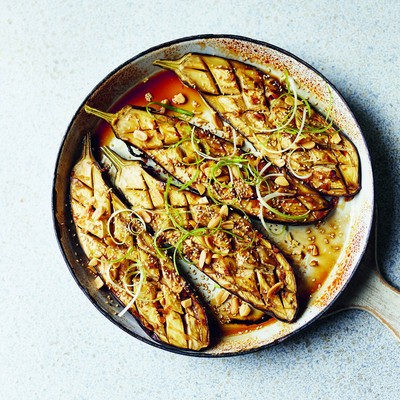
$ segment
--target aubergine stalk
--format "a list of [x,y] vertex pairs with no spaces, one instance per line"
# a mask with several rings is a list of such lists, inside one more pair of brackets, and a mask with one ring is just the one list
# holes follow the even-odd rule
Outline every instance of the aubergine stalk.
[[215,202],[227,204],[263,220],[288,224],[306,224],[316,222],[326,217],[335,205],[335,201],[328,201],[315,190],[307,186],[300,180],[287,173],[287,171],[244,152],[232,143],[175,117],[151,113],[143,109],[128,105],[115,114],[107,113],[85,106],[85,110],[102,118],[109,122],[116,136],[130,145],[142,151],[182,183],[182,189],[190,187],[202,195],[205,194]]
[[[108,148],[102,148],[103,152],[113,164],[117,171],[114,178],[114,184],[129,202],[133,210],[139,214],[154,231],[158,241],[171,245],[178,251],[179,255],[195,266],[225,289],[240,299],[230,298],[232,317],[239,316],[245,317],[251,313],[253,307],[281,320],[290,322],[294,320],[297,310],[297,290],[296,281],[292,268],[281,252],[270,241],[251,225],[248,219],[229,209],[227,205],[210,204],[207,198],[186,190],[182,190],[168,182],[158,180],[145,170],[140,162],[124,160]],[[225,295],[221,294],[220,301]]]
[[99,276],[94,281],[99,289],[104,283],[124,306],[120,314],[130,311],[150,335],[160,341],[181,348],[199,350],[208,346],[210,333],[205,311],[194,293],[182,276],[178,275],[171,261],[164,253],[156,252],[153,245],[153,237],[145,230],[145,225],[139,216],[135,214],[112,192],[103,179],[100,170],[93,157],[90,148],[89,135],[85,141],[82,157],[74,167],[71,174],[70,197],[72,213],[79,241],[88,259],[88,267]]
[[246,138],[260,153],[277,166],[285,166],[291,174],[302,180],[323,194],[334,196],[354,196],[360,189],[359,157],[356,148],[348,138],[333,126],[333,123],[310,107],[309,102],[298,95],[296,85],[293,78],[287,75],[285,85],[269,75],[246,63],[215,56],[188,53],[178,60],[157,60],[153,64],[174,71],[183,83],[198,90],[209,105],[218,115]]

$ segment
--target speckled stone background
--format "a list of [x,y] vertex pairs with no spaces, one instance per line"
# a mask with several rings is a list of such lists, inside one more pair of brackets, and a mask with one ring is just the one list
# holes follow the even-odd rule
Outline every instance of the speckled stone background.
[[0,266],[0,399],[354,399],[395,399],[399,397],[400,347],[393,334],[365,311],[346,311],[318,322],[298,335],[275,347],[251,355],[221,359],[195,359],[160,351],[135,340],[100,315],[75,284],[60,254],[53,231],[51,213],[51,187],[56,154],[70,119],[86,95],[106,74],[133,55],[161,42],[200,33],[231,33],[266,41],[286,49],[307,61],[331,80],[350,104],[365,134],[374,166],[376,195],[379,212],[379,260],[384,275],[393,286],[400,287],[399,258],[399,219],[400,81],[399,77],[400,1],[239,1],[227,0],[197,1],[46,1],[14,2],[2,0],[0,16],[1,195]]

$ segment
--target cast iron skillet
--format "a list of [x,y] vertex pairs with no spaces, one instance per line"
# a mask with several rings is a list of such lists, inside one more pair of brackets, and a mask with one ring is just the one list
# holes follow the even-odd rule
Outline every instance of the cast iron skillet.
[[[327,311],[347,285],[358,265],[365,250],[371,228],[373,212],[373,177],[369,154],[361,130],[351,110],[335,87],[321,74],[302,60],[286,51],[267,43],[238,36],[224,35],[198,35],[162,44],[137,55],[113,71],[98,84],[82,103],[73,118],[62,141],[56,164],[53,186],[53,213],[55,230],[62,254],[77,284],[99,311],[115,324],[136,338],[155,347],[181,354],[204,357],[229,356],[252,352],[280,342],[309,325]],[[323,285],[314,295],[297,322],[290,324],[279,322],[239,335],[228,335],[206,350],[199,352],[179,349],[153,340],[146,334],[132,316],[127,313],[122,318],[117,316],[117,308],[107,300],[109,293],[104,290],[97,290],[93,283],[94,277],[85,266],[85,258],[74,232],[69,205],[69,185],[71,169],[80,156],[83,137],[97,128],[98,120],[84,112],[83,105],[87,103],[94,107],[106,111],[133,87],[144,79],[160,70],[151,64],[155,59],[171,58],[176,59],[189,52],[207,53],[249,62],[263,69],[267,66],[279,74],[286,69],[299,85],[307,90],[320,110],[325,111],[332,100],[336,123],[343,132],[348,135],[358,149],[361,165],[362,189],[353,200],[343,204],[346,216],[346,223],[344,228],[345,240],[338,261]]]

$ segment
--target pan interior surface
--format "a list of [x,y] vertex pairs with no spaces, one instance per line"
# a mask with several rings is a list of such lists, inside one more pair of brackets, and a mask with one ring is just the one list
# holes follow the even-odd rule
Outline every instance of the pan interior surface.
[[[53,190],[53,205],[55,229],[61,250],[75,280],[94,305],[109,319],[121,328],[138,339],[157,347],[182,354],[207,357],[236,355],[258,350],[283,340],[306,326],[326,311],[342,291],[352,276],[363,254],[367,243],[372,221],[373,207],[373,185],[372,170],[368,151],[361,131],[349,107],[331,83],[310,66],[287,52],[268,44],[241,37],[208,35],[186,38],[158,46],[138,55],[118,68],[105,78],[89,95],[84,101],[73,118],[61,145],[56,167]],[[109,110],[135,86],[160,70],[152,64],[157,59],[176,59],[189,52],[204,53],[245,61],[267,72],[279,76],[286,70],[293,77],[314,106],[323,113],[332,104],[334,119],[339,128],[354,142],[359,154],[361,167],[362,189],[351,201],[340,200],[339,204],[333,215],[326,220],[322,229],[328,230],[336,225],[340,233],[341,245],[336,254],[336,263],[322,284],[308,300],[297,321],[290,324],[278,321],[262,323],[255,329],[246,329],[224,336],[205,351],[195,352],[177,349],[155,341],[148,336],[129,313],[119,318],[115,302],[109,301],[109,292],[103,289],[99,290],[94,286],[94,276],[86,268],[86,260],[75,235],[69,207],[69,185],[71,169],[79,157],[84,136],[88,133],[96,131],[99,124],[96,118],[85,113],[82,106],[87,103],[100,110]],[[305,228],[290,228],[294,235],[301,235]],[[312,227],[317,236],[321,227]],[[285,245],[275,238],[277,246]]]

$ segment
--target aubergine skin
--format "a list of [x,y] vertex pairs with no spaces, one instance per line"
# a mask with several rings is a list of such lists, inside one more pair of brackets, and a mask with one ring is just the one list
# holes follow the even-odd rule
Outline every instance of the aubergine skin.
[[[157,60],[153,64],[174,71],[183,83],[199,91],[207,103],[227,122],[253,144],[260,153],[276,165],[285,166],[308,184],[320,192],[330,196],[353,196],[361,189],[360,176],[360,163],[358,154],[354,145],[347,137],[332,126],[316,111],[306,106],[304,101],[298,100],[298,106],[293,119],[285,128],[277,129],[284,124],[293,109],[294,97],[278,80],[246,63],[210,55],[189,53],[177,60]],[[295,139],[295,131],[299,129],[303,116],[303,110],[306,115],[304,127],[299,138]],[[288,151],[280,151],[288,148]]]
[[[107,120],[111,125],[116,137],[142,151],[178,180],[196,190],[201,194],[206,194],[217,201],[230,205],[254,217],[259,217],[261,212],[266,221],[288,224],[305,224],[314,223],[326,217],[335,205],[334,201],[329,202],[315,190],[306,185],[300,180],[288,174],[286,170],[271,164],[265,172],[266,177],[260,186],[260,194],[264,196],[271,192],[279,192],[281,196],[270,199],[268,203],[281,214],[276,213],[263,207],[257,195],[255,186],[245,182],[238,167],[221,167],[218,176],[210,176],[217,167],[218,159],[222,158],[229,159],[231,155],[239,157],[255,169],[261,170],[265,165],[264,161],[245,153],[230,142],[204,130],[190,124],[175,117],[156,114],[151,114],[140,108],[128,105],[115,114],[110,114],[87,108],[92,113]],[[215,159],[200,159],[193,147],[194,142],[199,149]],[[277,175],[282,176],[284,184],[278,184]],[[232,183],[229,185],[224,184],[224,179]]]
[[[216,302],[226,305],[219,312],[223,314],[221,318],[251,320],[260,315],[255,308],[284,321],[292,322],[295,318],[298,309],[296,280],[292,268],[281,252],[259,232],[250,223],[246,218],[231,210],[225,205],[210,204],[207,198],[186,190],[181,190],[177,187],[159,180],[146,171],[140,162],[125,160],[109,149],[102,148],[103,152],[113,164],[117,171],[113,179],[115,187],[121,192],[136,212],[140,214],[153,231],[163,233],[157,237],[172,246],[181,245],[181,256],[235,296],[219,296],[224,300]],[[184,231],[184,239],[180,242],[181,235],[176,227],[177,223]],[[197,235],[200,228],[203,234]]]
[[[129,226],[137,225],[139,220],[132,217],[126,206],[112,191],[104,181],[99,167],[93,158],[90,148],[90,140],[88,135],[85,142],[82,157],[73,168],[71,175],[70,199],[73,218],[80,244],[89,260],[88,267],[93,268],[100,278],[124,306],[131,305],[129,310],[151,335],[159,341],[184,349],[201,350],[210,344],[210,335],[206,313],[193,291],[185,281],[176,271],[170,259],[164,254],[156,254],[153,243],[153,238],[145,229],[136,235],[129,232]],[[140,292],[133,304],[133,294],[129,293],[124,285],[133,285]],[[140,277],[133,268],[140,264]],[[111,224],[108,220],[113,216]],[[109,233],[113,230],[113,236]],[[110,229],[106,226],[110,224]]]

